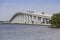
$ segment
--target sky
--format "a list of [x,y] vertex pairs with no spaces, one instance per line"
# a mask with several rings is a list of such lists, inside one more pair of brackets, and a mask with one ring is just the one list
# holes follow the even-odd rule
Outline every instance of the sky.
[[30,11],[40,12],[44,12],[46,14],[52,14],[60,12],[60,0],[0,0],[0,21],[9,21],[11,18],[16,12],[25,11],[30,10],[28,11],[32,10]]

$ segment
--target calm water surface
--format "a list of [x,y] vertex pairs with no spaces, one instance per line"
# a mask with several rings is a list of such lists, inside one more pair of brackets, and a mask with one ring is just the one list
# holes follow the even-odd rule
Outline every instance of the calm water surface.
[[60,40],[60,29],[56,29],[48,28],[48,26],[43,26],[31,25],[16,25],[4,24],[0,24],[0,40]]

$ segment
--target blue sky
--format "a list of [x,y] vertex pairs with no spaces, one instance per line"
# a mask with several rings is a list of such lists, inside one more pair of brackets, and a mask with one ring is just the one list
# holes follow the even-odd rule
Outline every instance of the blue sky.
[[11,19],[12,16],[17,12],[24,10],[30,10],[38,12],[45,12],[47,14],[51,14],[55,13],[60,12],[60,0],[0,0],[0,20],[7,20]]

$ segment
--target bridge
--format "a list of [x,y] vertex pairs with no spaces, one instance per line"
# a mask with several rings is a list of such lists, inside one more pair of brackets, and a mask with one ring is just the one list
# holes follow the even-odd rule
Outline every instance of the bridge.
[[10,22],[12,23],[16,23],[29,24],[50,24],[49,21],[51,18],[51,16],[46,14],[38,13],[36,13],[32,12],[34,13],[26,12],[20,12],[16,13],[11,19]]

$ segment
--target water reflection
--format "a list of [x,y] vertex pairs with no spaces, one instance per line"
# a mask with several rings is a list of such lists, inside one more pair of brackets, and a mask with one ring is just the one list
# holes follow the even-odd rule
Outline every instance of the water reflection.
[[0,40],[60,40],[60,29],[54,29],[46,28],[49,26],[42,26],[30,25],[0,25]]

